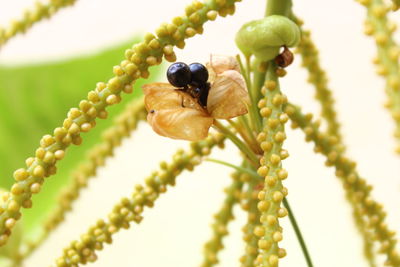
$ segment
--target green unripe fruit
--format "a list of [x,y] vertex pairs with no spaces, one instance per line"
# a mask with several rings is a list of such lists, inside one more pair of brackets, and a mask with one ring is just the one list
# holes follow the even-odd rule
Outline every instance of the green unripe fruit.
[[286,17],[278,15],[273,15],[262,19],[249,22],[242,26],[242,27],[237,34],[235,40],[237,45],[244,55],[247,56],[253,55],[258,59],[262,61],[267,61],[272,59],[279,55],[279,51],[282,46],[292,47],[297,45],[300,40],[300,29],[295,23]]

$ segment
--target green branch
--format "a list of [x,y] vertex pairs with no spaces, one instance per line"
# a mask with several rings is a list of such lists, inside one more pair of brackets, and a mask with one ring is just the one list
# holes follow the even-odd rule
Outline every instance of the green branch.
[[298,225],[293,212],[287,199],[288,198],[284,198],[283,200],[283,204],[284,206],[288,211],[288,213],[289,219],[293,227],[297,238],[299,242],[308,267],[313,267],[313,264],[304,239],[302,235],[301,231]]
[[267,3],[266,9],[265,16],[276,15],[288,16],[290,13],[292,6],[292,1],[290,0],[268,0]]

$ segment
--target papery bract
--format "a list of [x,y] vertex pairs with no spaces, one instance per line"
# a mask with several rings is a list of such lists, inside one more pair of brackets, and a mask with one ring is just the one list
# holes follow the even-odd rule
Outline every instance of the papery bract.
[[189,94],[187,90],[183,88],[179,89],[167,83],[154,83],[143,86],[143,90],[145,95],[145,104],[146,108],[149,113],[147,119],[154,131],[160,135],[171,138],[193,141],[201,140],[207,137],[209,129],[213,123],[214,119],[230,119],[247,113],[247,107],[250,103],[249,97],[244,79],[240,72],[239,65],[235,58],[227,56],[216,56],[212,55],[207,66],[210,75],[209,79],[210,87],[208,94],[206,108],[199,104],[199,100],[194,96]]
[[146,108],[149,113],[147,119],[155,132],[163,136],[175,139],[180,139],[192,141],[202,140],[207,137],[209,129],[213,123],[213,119],[206,110],[201,107],[191,96],[179,90],[175,89],[171,85],[164,83],[156,83],[143,86],[143,90],[145,94],[145,102]]
[[245,82],[241,74],[234,70],[227,70],[222,73],[216,76],[209,93],[207,103],[207,109],[211,116],[217,119],[228,119],[242,115],[247,114],[247,106],[250,105],[250,102],[246,88]]
[[210,79],[213,80],[215,76],[215,75],[220,74],[227,70],[234,70],[240,73],[240,68],[239,64],[235,58],[231,56],[217,55],[212,55],[210,56],[210,60],[206,65],[208,70],[210,74]]
[[239,64],[235,58],[230,56],[211,55],[209,64],[207,62],[207,67],[212,75],[210,75],[211,88],[207,100],[207,109],[211,116],[217,119],[228,119],[242,115],[247,114],[247,106],[250,105],[250,101],[247,90],[246,84],[243,77],[240,72]]

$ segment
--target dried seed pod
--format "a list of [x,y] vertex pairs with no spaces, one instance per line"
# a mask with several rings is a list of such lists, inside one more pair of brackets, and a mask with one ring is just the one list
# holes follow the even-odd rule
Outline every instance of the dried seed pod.
[[147,119],[155,132],[163,136],[175,139],[180,139],[192,141],[197,141],[203,139],[208,135],[208,131],[213,123],[214,119],[228,119],[242,115],[247,113],[247,106],[250,102],[245,82],[239,71],[239,65],[235,58],[227,56],[211,56],[211,61],[207,64],[207,68],[210,75],[209,82],[204,83],[204,79],[202,79],[203,85],[197,87],[177,88],[167,83],[154,83],[143,86],[143,90],[145,95],[145,104],[146,108],[149,113]]

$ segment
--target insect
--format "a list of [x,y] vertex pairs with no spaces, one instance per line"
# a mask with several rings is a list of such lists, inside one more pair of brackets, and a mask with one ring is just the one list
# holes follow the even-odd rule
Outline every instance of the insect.
[[247,107],[250,102],[246,86],[243,77],[240,73],[239,66],[235,58],[224,56],[216,56],[212,55],[209,62],[205,66],[199,63],[193,63],[189,65],[181,62],[177,62],[171,65],[167,71],[167,78],[170,83],[153,83],[142,86],[145,96],[145,105],[148,112],[147,120],[155,132],[163,136],[175,139],[179,139],[193,141],[197,141],[207,137],[209,129],[212,125],[215,119],[228,119],[242,115],[247,113]]

